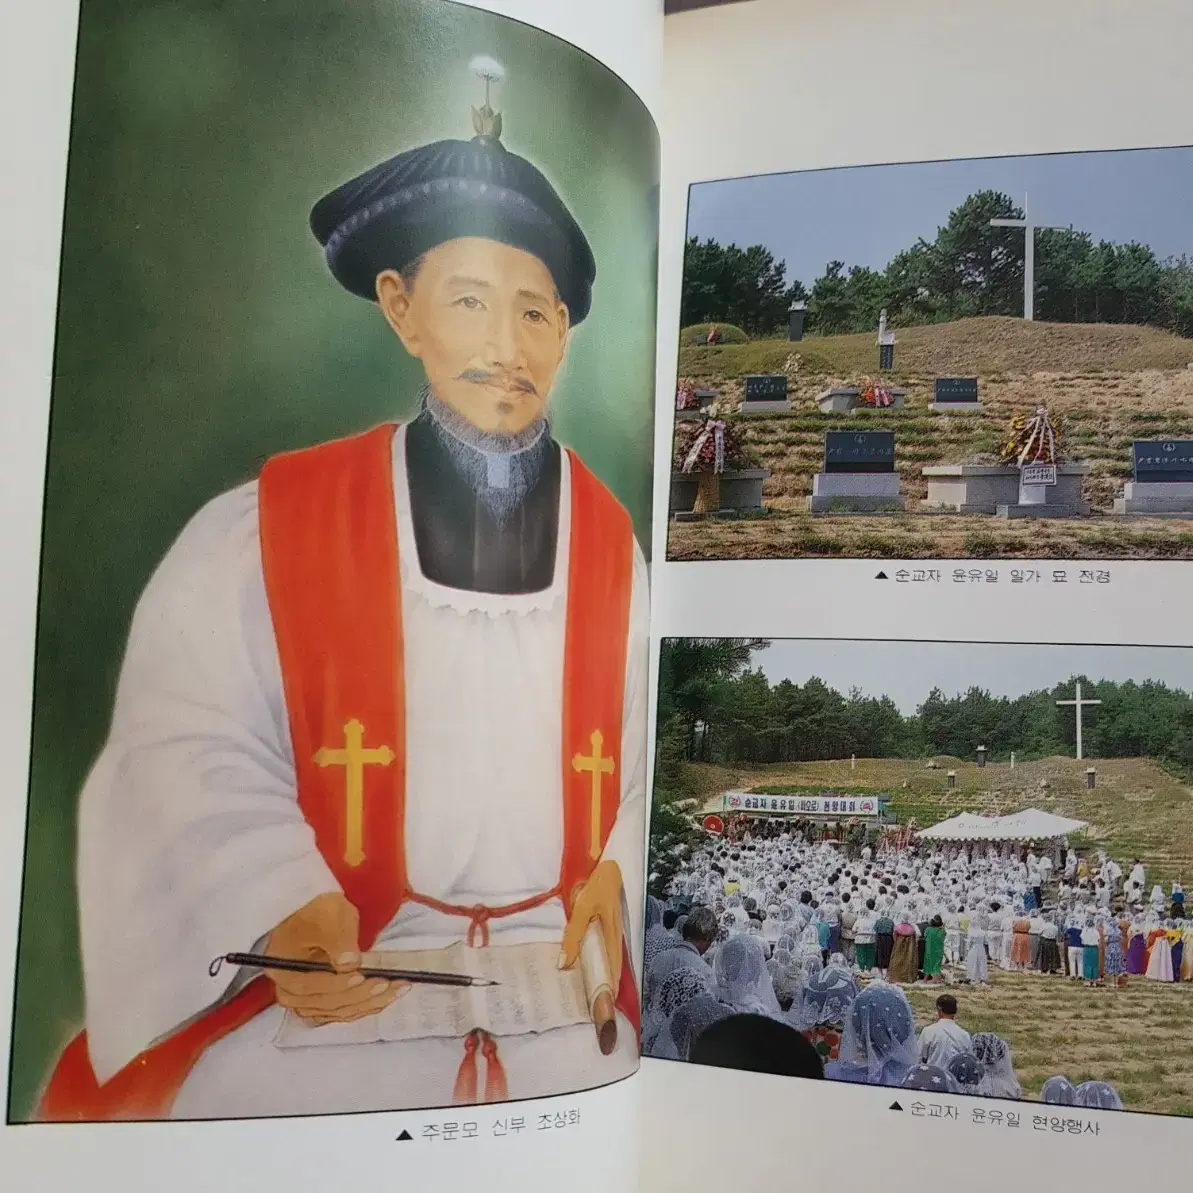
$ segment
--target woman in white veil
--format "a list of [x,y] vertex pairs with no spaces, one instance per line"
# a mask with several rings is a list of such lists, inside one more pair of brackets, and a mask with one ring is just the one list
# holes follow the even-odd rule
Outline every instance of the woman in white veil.
[[828,966],[811,978],[803,987],[798,1004],[794,1004],[785,1020],[801,1032],[825,1063],[838,1060],[842,1033],[852,1005],[860,992],[860,985],[841,954],[834,954]]
[[831,1079],[874,1085],[898,1086],[918,1062],[914,1015],[906,995],[897,987],[880,981],[872,984],[853,1001],[842,1038],[838,1062],[826,1066],[825,1076]]
[[1112,1085],[1103,1081],[1088,1081],[1077,1087],[1075,1094],[1075,1105],[1087,1108],[1123,1110],[1123,1104],[1119,1095]]
[[818,968],[823,968],[823,957],[820,944],[817,922],[811,920],[800,936],[800,949],[805,968],[805,978],[808,974],[807,964],[810,958],[814,956],[818,964]]
[[797,1007],[803,986],[802,968],[793,956],[790,948],[777,944],[771,959],[767,961],[767,970],[770,975],[777,1002],[786,1018],[791,1010]]
[[699,997],[710,993],[709,982],[699,971],[687,968],[678,968],[663,979],[656,993],[649,1028],[644,1020],[643,1027],[643,1053],[653,1057],[667,1059],[680,1059],[671,1028],[674,1017],[686,1005]]
[[658,994],[663,982],[676,970],[691,969],[698,974],[708,990],[712,991],[715,986],[712,970],[700,955],[690,948],[674,947],[655,956],[645,971],[642,995],[642,1031],[643,1039],[661,1029],[664,1023],[659,1019]]
[[777,941],[783,930],[780,918],[780,906],[773,902],[766,906],[766,917],[762,925],[762,934],[767,943],[773,946]]
[[676,947],[677,942],[676,937],[663,926],[663,903],[653,896],[648,896],[646,906],[643,957],[644,970],[649,968],[650,964],[660,953]]
[[1063,1075],[1057,1075],[1046,1079],[1041,1088],[1041,1099],[1044,1103],[1052,1105],[1066,1105],[1071,1106],[1076,1104],[1076,1091],[1071,1081]]
[[[670,1018],[669,1025],[670,1042],[678,1060],[689,1060],[692,1045],[703,1031],[717,1022],[733,1014],[732,1010],[710,994],[699,994],[679,1007]],[[652,1055],[659,1056],[657,1051]]]
[[782,1017],[771,979],[766,967],[762,943],[753,936],[739,934],[730,937],[718,950],[713,969],[719,999],[738,1012],[765,1014],[777,1019]]
[[779,934],[790,934],[798,937],[798,922],[794,906],[788,899],[779,903],[778,920]]
[[985,1074],[977,1092],[983,1096],[1018,1099],[1022,1097],[1022,1090],[1014,1070],[1010,1047],[1005,1040],[993,1033],[977,1033],[972,1037],[971,1046],[974,1054],[983,1065]]
[[988,983],[988,962],[986,948],[986,940],[987,916],[983,910],[977,909],[970,914],[966,947],[966,963],[968,980],[975,985]]

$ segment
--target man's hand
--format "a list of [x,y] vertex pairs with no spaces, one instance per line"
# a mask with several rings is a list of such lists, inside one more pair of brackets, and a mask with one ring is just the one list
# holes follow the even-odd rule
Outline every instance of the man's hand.
[[604,861],[597,865],[587,881],[577,888],[573,901],[573,908],[564,933],[559,963],[560,968],[570,968],[578,959],[582,940],[589,923],[595,918],[599,923],[609,964],[614,996],[619,989],[623,952],[622,879],[619,866],[614,861]]
[[264,952],[273,956],[331,962],[336,973],[298,973],[270,970],[264,971],[274,984],[279,1004],[318,1025],[333,1022],[347,1022],[380,1011],[409,988],[409,983],[364,978],[359,972],[361,961],[358,939],[358,911],[339,891],[319,895],[276,927],[265,944]]

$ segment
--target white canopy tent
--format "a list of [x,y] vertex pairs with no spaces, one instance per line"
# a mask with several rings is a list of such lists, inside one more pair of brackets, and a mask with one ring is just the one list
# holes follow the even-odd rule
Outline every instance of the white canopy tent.
[[947,841],[993,841],[1056,840],[1088,827],[1088,822],[1062,817],[1034,808],[1001,817],[984,817],[965,812],[920,832],[920,839]]
[[966,812],[962,813],[920,832],[920,838],[944,840],[975,839],[975,834],[980,834],[986,826],[994,822],[990,819]]

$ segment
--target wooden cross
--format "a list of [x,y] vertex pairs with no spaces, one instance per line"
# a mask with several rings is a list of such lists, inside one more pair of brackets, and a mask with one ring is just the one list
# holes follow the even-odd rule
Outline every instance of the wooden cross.
[[356,867],[363,863],[364,766],[369,765],[387,766],[395,760],[394,752],[388,746],[366,749],[363,744],[364,728],[360,720],[352,719],[344,725],[345,747],[341,748],[321,747],[313,757],[319,767],[345,766],[346,827],[344,860],[349,866]]
[[615,766],[614,758],[601,756],[603,736],[599,730],[594,730],[590,737],[592,752],[591,756],[584,756],[578,753],[572,759],[573,769],[579,773],[590,772],[592,776],[590,800],[591,810],[590,855],[594,861],[600,856],[601,785],[603,774],[614,774]]

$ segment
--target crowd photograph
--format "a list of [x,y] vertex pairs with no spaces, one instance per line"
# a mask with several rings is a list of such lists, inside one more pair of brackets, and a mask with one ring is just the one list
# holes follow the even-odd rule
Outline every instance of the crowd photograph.
[[[1188,653],[1153,649],[674,639],[664,642],[643,985],[643,1053],[653,1057],[940,1094],[966,1094],[1081,1108],[1193,1113],[1193,1075],[1183,1063],[1193,992],[1193,909],[1187,917],[1181,876],[1186,848],[1181,801],[1189,798],[1184,760],[1193,699],[1177,685]],[[990,686],[945,696],[953,675],[984,672]],[[833,688],[837,672],[856,678],[845,697]],[[1056,675],[1057,681],[1024,692],[1024,684]],[[1150,805],[1147,825],[1139,824],[1138,804]],[[901,666],[913,648],[919,664]]]

